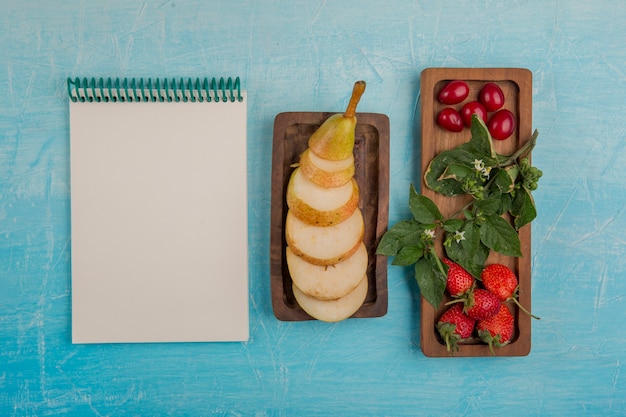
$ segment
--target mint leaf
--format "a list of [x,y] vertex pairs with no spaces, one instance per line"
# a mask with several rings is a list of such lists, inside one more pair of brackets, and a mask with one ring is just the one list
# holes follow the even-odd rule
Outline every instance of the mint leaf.
[[433,201],[426,197],[416,192],[415,188],[411,185],[410,189],[409,206],[410,210],[414,217],[414,219],[423,224],[431,224],[445,219]]
[[505,213],[509,212],[510,209],[511,211],[513,196],[509,193],[505,193],[500,195],[500,199],[501,205],[499,210],[497,214],[502,215]]
[[485,216],[484,220],[480,225],[480,239],[488,248],[504,255],[518,257],[522,255],[520,247],[520,242],[519,237],[515,229],[503,217],[496,215]]
[[475,172],[474,168],[463,164],[457,163],[451,163],[445,170],[442,174],[437,180],[451,179],[459,181],[460,180],[472,176]]
[[460,229],[463,225],[464,221],[459,219],[448,219],[443,222],[443,227],[446,232],[454,232]]
[[501,169],[497,172],[494,180],[495,184],[502,193],[508,193],[512,192],[515,188],[515,181],[519,173],[519,168],[515,165]]
[[474,167],[474,161],[479,160],[483,162],[486,166],[492,167],[498,165],[498,156],[493,147],[493,142],[486,126],[480,118],[473,116],[471,128],[472,136],[469,142],[463,143],[452,149],[447,150],[440,153],[432,159],[427,168],[424,175],[424,180],[427,187],[444,195],[451,196],[464,194],[462,183],[456,180],[462,172],[458,171],[453,173],[447,172],[453,164],[464,165],[470,167]]
[[400,249],[392,262],[392,265],[403,266],[407,266],[411,265],[421,258],[422,258],[424,252],[423,248],[416,245],[408,245],[410,246],[405,246]]
[[492,215],[497,213],[501,205],[501,201],[498,195],[492,195],[487,198],[481,200],[477,200],[473,203],[479,210],[481,214],[486,215]]
[[531,222],[537,215],[535,204],[531,192],[525,187],[523,187],[517,191],[513,200],[510,212],[514,217],[514,224],[516,229],[518,230],[523,226]]
[[416,280],[421,294],[427,302],[437,309],[442,302],[445,289],[445,284],[446,278],[439,269],[435,259],[431,256],[427,257],[423,257],[416,262],[414,268]]
[[380,241],[375,254],[387,256],[395,256],[402,247],[409,245],[417,245],[421,240],[421,236],[426,227],[413,220],[405,220],[397,223],[385,232]]
[[459,241],[452,240],[449,246],[445,246],[446,255],[452,260],[461,266],[476,278],[479,278],[485,262],[489,254],[489,249],[481,242],[479,229],[477,225],[471,222],[467,222],[460,230],[463,234],[464,239]]
[[490,163],[496,160],[497,155],[494,149],[492,139],[487,127],[481,118],[474,114],[472,117],[470,129],[471,133],[471,137],[469,144],[481,158],[486,165],[494,165]]
[[467,142],[452,149],[444,151],[440,153],[432,159],[427,168],[424,175],[424,180],[427,187],[441,194],[449,196],[464,194],[462,184],[454,179],[440,179],[450,164],[457,163],[467,165],[473,165],[473,161],[480,158]]

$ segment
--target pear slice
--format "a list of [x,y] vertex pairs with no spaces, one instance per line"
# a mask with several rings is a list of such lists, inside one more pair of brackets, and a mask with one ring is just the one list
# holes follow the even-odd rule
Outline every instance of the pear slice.
[[290,275],[295,285],[303,292],[307,295],[322,300],[332,300],[340,298],[352,291],[358,284],[367,270],[368,262],[368,254],[365,244],[361,243],[358,250],[354,254],[343,261],[331,266],[320,266],[309,263],[300,257],[294,254],[292,250],[288,247],[286,249],[286,259]]
[[356,113],[357,105],[366,87],[365,81],[357,81],[354,85],[352,94],[348,105],[345,112],[335,114],[326,119],[316,131],[310,137],[308,143],[309,148],[318,156],[324,159],[336,161],[348,158],[353,152],[355,140],[355,131],[357,122]]
[[312,317],[324,322],[337,322],[345,319],[353,315],[363,304],[367,295],[368,287],[368,279],[365,274],[355,289],[343,297],[336,300],[319,300],[309,296],[302,292],[296,285],[292,285],[294,296],[301,308]]
[[285,231],[286,243],[296,255],[315,265],[333,265],[346,259],[359,249],[364,232],[364,221],[361,211],[357,208],[350,217],[338,224],[326,227],[314,226],[304,222],[296,217],[291,210],[288,210],[285,225]]
[[302,173],[301,168],[296,168],[292,174],[288,183],[286,194],[287,205],[296,217],[309,224],[319,226],[331,226],[337,224],[349,218],[358,206],[359,200],[359,188],[355,179],[340,187],[324,188],[308,180]]
[[327,160],[319,157],[312,152],[309,147],[301,154],[299,166],[302,172],[310,181],[322,187],[329,188],[342,186],[351,180],[355,174],[354,155],[352,154],[347,158],[342,160],[336,161]]

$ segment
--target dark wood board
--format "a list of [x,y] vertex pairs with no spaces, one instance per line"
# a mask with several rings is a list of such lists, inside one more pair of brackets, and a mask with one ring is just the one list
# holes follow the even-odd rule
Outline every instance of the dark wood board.
[[[387,257],[375,255],[376,246],[387,228],[388,220],[389,178],[389,120],[386,115],[374,113],[357,113],[354,154],[355,158],[355,177],[360,189],[359,207],[362,211],[365,223],[365,233],[363,239],[369,254],[367,273],[369,288],[364,304],[352,317],[359,318],[379,317],[386,315],[388,304],[387,281]],[[307,148],[309,136],[333,113],[325,112],[284,112],[275,117],[273,140],[270,245],[270,272],[272,307],[276,318],[283,321],[301,321],[313,319],[297,304],[292,291],[292,281],[286,264],[284,227],[287,210],[285,195],[288,181],[293,169],[293,165],[299,161],[300,154]]]
[[[453,106],[459,110],[463,103],[477,99],[480,88],[487,82],[494,82],[500,86],[505,96],[505,107],[516,115],[517,126],[512,136],[503,141],[494,141],[496,150],[500,154],[510,154],[529,140],[532,133],[532,74],[529,70],[520,68],[427,68],[421,74],[421,193],[434,201],[445,216],[449,216],[463,206],[467,200],[467,196],[447,197],[436,193],[425,186],[423,176],[431,160],[441,151],[452,148],[470,139],[469,128],[459,133],[448,132],[437,125],[436,120],[437,114],[446,106],[437,100],[437,94],[447,82],[458,79],[467,81],[470,87],[470,95],[464,102]],[[499,262],[508,266],[517,274],[519,281],[519,302],[527,309],[531,310],[531,225],[526,225],[519,232],[522,254],[520,258],[503,256],[492,252],[487,260],[487,264]],[[421,316],[420,342],[423,353],[430,357],[451,357],[445,346],[435,329],[436,322],[445,309],[446,298],[439,308],[435,309],[422,297],[420,304]],[[524,356],[529,354],[531,346],[531,318],[509,301],[509,306],[515,317],[515,334],[511,343],[503,347],[495,349],[495,356]],[[476,340],[461,345],[454,357],[492,356],[488,346]],[[440,255],[444,252],[439,242]]]

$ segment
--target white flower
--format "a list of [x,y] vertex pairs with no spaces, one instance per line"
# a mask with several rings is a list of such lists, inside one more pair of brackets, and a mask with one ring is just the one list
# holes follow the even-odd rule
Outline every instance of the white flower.
[[465,240],[465,235],[464,237],[465,231],[460,232],[460,231],[457,230],[452,238],[456,240],[457,244],[458,243],[463,240]]
[[474,167],[476,171],[483,171],[485,168],[484,161],[483,163],[482,159],[478,160],[479,159],[475,159],[474,162]]
[[493,169],[490,167],[486,167],[481,170],[481,175],[487,179],[489,179],[491,169]]
[[435,236],[435,230],[433,229],[427,229],[423,232],[425,236],[431,238],[429,239],[433,239]]

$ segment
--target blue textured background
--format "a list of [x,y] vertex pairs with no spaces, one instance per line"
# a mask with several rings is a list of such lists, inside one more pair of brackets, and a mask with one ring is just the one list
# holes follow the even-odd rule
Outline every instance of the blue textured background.
[[[626,337],[622,326],[626,316],[626,197],[626,105],[626,3],[612,1],[364,1],[360,2],[294,1],[40,1],[3,0],[0,23],[0,416],[89,416],[162,415],[297,416],[314,415],[375,416],[430,415],[626,416]],[[417,181],[419,168],[419,72],[426,67],[527,67],[533,72],[533,126],[541,132],[533,161],[545,172],[535,196],[540,214],[533,224],[533,311],[543,319],[533,323],[533,349],[527,358],[427,359],[419,349],[418,293],[409,269],[389,267],[389,313],[383,318],[327,324],[316,322],[284,323],[273,318],[269,286],[269,241],[271,146],[274,115],[283,111],[342,111],[354,81],[365,78],[369,86],[358,110],[388,114],[391,121],[391,170],[390,223],[406,218],[408,184]],[[240,75],[249,94],[249,209],[251,337],[249,343],[73,346],[70,342],[70,277],[68,109],[65,81],[68,76],[202,76],[206,75]]]

